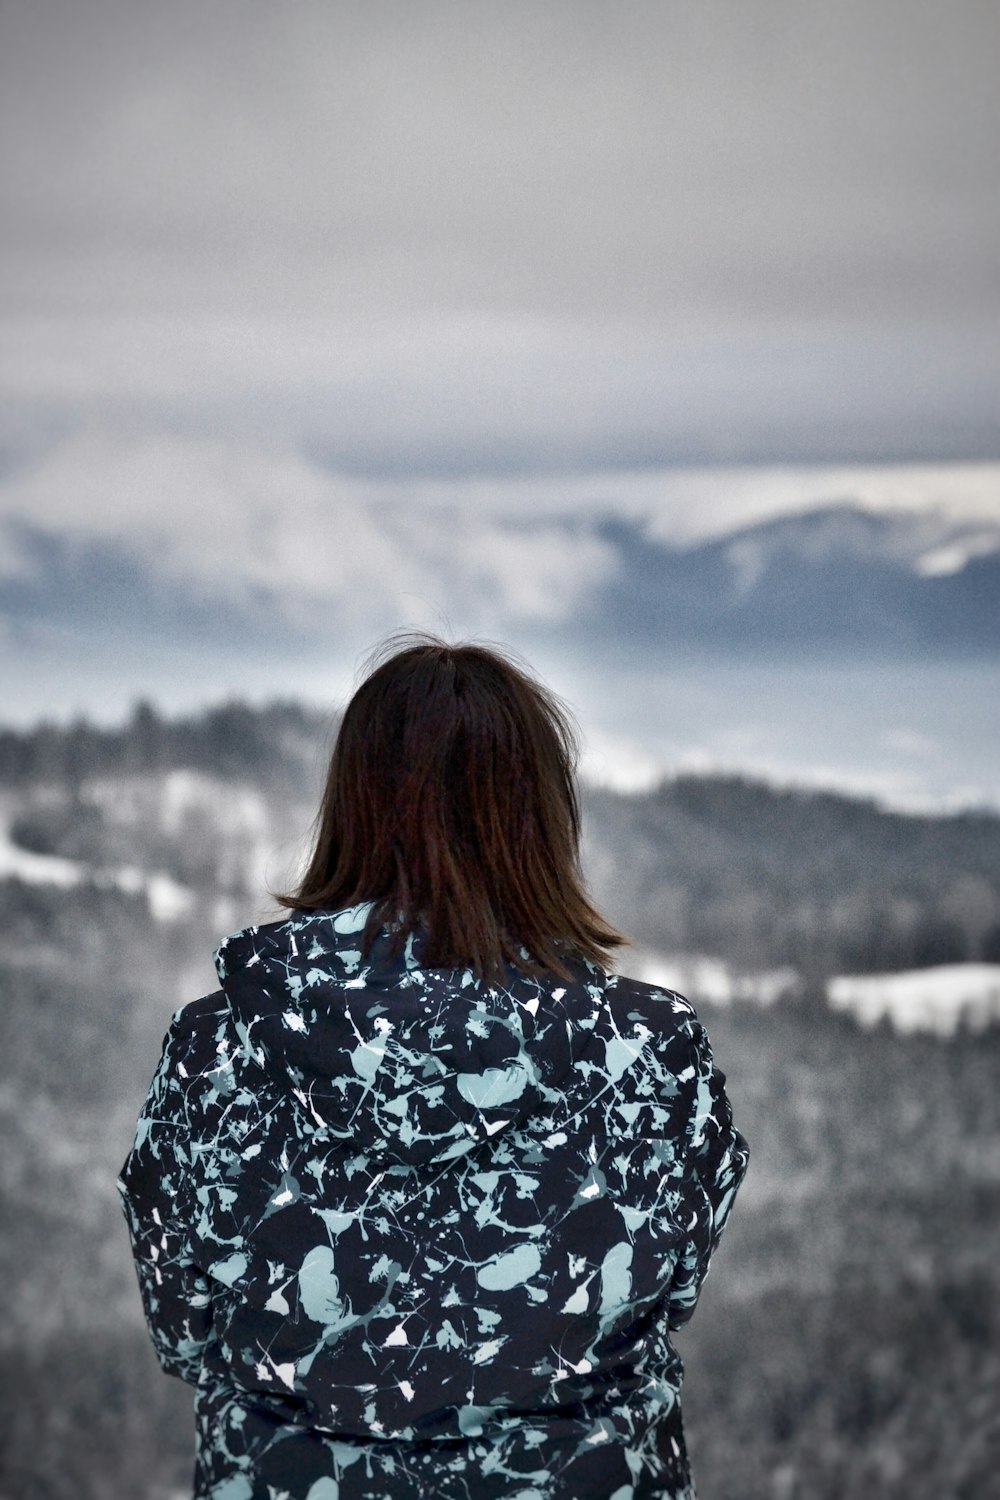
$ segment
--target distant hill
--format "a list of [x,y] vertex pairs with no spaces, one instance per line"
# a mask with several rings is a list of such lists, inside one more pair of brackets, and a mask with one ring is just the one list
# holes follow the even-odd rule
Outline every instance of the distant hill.
[[[585,866],[597,903],[644,949],[716,955],[742,973],[788,965],[818,983],[831,973],[888,971],[967,961],[1000,962],[1000,816],[988,812],[931,817],[887,811],[874,803],[829,792],[788,790],[734,776],[681,776],[639,796],[585,787]],[[264,877],[301,848],[317,805],[336,721],[292,702],[258,708],[232,701],[197,714],[169,719],[144,702],[121,729],[99,729],[87,723],[0,731],[0,786],[10,848],[98,872],[124,867],[158,872],[203,901],[223,895],[238,905],[261,901]]]
[[892,658],[984,657],[1000,649],[1000,523],[956,523],[923,511],[876,513],[845,502],[748,526],[693,546],[676,547],[635,521],[605,519],[598,531],[617,553],[618,565],[612,578],[590,592],[571,628],[584,633],[597,651],[676,646],[700,653],[785,658],[887,655]]
[[872,802],[827,792],[782,789],[738,777],[681,776],[644,795],[624,795],[593,788],[586,793],[588,864],[597,901],[638,940],[655,948],[719,954],[743,970],[789,963],[807,974],[884,971],[964,961],[1000,959],[1000,816],[985,812],[931,817],[890,812]]
[[147,700],[136,701],[130,718],[119,727],[99,727],[82,716],[67,726],[44,721],[28,729],[0,727],[0,786],[28,788],[33,784],[52,784],[74,789],[95,776],[147,773],[182,768],[203,771],[223,779],[247,780],[256,785],[280,787],[286,791],[313,785],[320,761],[335,732],[337,719],[293,701],[275,701],[261,708],[233,698],[195,714],[166,716]]
[[[499,579],[476,582],[468,595],[454,570],[454,541],[470,524],[454,507],[429,508],[420,516],[420,593],[440,601],[456,597],[456,613],[493,637],[518,639],[528,646],[558,644],[571,660],[595,654],[614,661],[625,651],[643,654],[674,649],[726,659],[787,660],[877,656],[894,660],[990,657],[1000,646],[1000,521],[958,522],[925,509],[873,512],[847,499],[832,499],[830,505],[737,528],[710,540],[679,547],[657,527],[655,517],[615,514],[592,502],[571,516],[563,512],[500,519],[486,538],[475,533],[475,548],[506,561],[503,577],[519,577],[528,553],[552,560],[529,587],[558,600],[553,609],[528,603]],[[330,568],[329,599],[320,587],[305,610],[299,587],[277,574],[266,587],[242,586],[236,572],[226,588],[206,591],[203,578],[165,573],[156,557],[109,538],[71,539],[33,522],[8,522],[5,528],[11,556],[22,561],[0,578],[0,620],[27,651],[36,631],[66,631],[67,649],[82,640],[122,643],[145,635],[195,652],[206,638],[237,657],[260,650],[296,651],[313,646],[331,628],[340,647],[347,637],[359,648],[410,606],[388,588],[383,613],[336,586],[337,570]],[[376,528],[404,552],[414,526],[412,503],[385,501]],[[559,574],[590,579],[578,588],[561,589]]]

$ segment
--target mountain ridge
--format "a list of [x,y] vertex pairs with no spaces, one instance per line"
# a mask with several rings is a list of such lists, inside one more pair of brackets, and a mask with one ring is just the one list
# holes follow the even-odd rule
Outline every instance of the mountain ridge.
[[[360,552],[377,541],[385,556],[376,572],[385,585],[357,590],[332,552],[328,569],[312,566],[306,578],[289,577],[287,557],[270,577],[247,538],[221,558],[215,587],[131,534],[63,532],[53,523],[9,517],[4,525],[10,558],[0,578],[0,625],[29,652],[35,639],[66,631],[110,644],[142,631],[192,645],[200,637],[246,649],[290,651],[307,642],[358,637],[359,646],[400,619],[418,597],[446,600],[464,628],[526,642],[557,643],[571,654],[679,647],[720,659],[885,658],[897,661],[990,657],[1000,649],[1000,500],[997,520],[955,519],[938,511],[914,508],[875,511],[847,498],[729,528],[717,536],[677,544],[664,534],[662,519],[585,504],[578,512],[480,517],[470,507],[426,507],[418,513],[404,499],[358,502]],[[320,555],[337,541],[337,529],[313,536],[318,511],[302,530]],[[526,562],[535,572],[525,584]]]
[[[675,547],[648,528],[616,518],[602,521],[598,533],[619,553],[620,576],[592,592],[577,624],[598,649],[619,648],[623,642],[682,646],[691,651],[726,656],[751,654],[756,659],[887,655],[896,660],[989,656],[1000,648],[1000,525],[953,522],[926,512],[873,512],[847,502],[771,518],[704,540]],[[623,600],[620,589],[623,576],[629,586]]]
[[[740,775],[672,775],[652,791],[625,793],[584,786],[585,864],[598,907],[652,951],[713,953],[746,971],[790,964],[804,974],[881,972],[959,962],[1000,962],[1000,814],[986,811],[934,815],[898,812],[844,793],[780,786]],[[194,716],[165,719],[147,702],[117,731],[41,725],[30,731],[0,730],[0,865],[15,873],[26,866],[25,850],[42,877],[46,859],[60,872],[69,860],[102,880],[127,865],[192,894],[196,906],[220,897],[248,903],[293,855],[294,859],[319,799],[334,723],[293,703],[275,703],[259,711],[234,702]]]

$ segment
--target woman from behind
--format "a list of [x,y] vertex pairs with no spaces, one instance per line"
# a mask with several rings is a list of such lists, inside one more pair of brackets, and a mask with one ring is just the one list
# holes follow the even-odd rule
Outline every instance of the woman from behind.
[[561,704],[501,651],[411,637],[390,644],[349,703],[335,744],[308,867],[298,889],[279,898],[288,916],[229,936],[215,954],[221,988],[175,1015],[120,1183],[150,1333],[163,1368],[196,1386],[196,1498],[210,1500],[681,1500],[693,1495],[679,1406],[681,1363],[669,1335],[689,1319],[748,1161],[705,1031],[682,996],[610,973],[607,955],[624,940],[592,908],[582,889],[573,732]]

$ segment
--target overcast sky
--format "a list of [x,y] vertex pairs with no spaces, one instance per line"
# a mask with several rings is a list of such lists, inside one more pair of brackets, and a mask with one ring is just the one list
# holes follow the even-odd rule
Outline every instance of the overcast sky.
[[1000,383],[1000,108],[1000,7],[980,0],[716,0],[342,3],[338,0],[6,0],[2,33],[4,436],[15,448],[63,423],[139,424],[307,441],[340,468],[401,473],[500,472],[705,462],[996,457]]

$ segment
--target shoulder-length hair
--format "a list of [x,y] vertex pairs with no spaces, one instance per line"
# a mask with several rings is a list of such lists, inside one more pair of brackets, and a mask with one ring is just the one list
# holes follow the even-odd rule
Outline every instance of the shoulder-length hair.
[[448,644],[434,636],[393,637],[374,654],[368,674],[346,708],[333,749],[308,866],[296,890],[274,896],[279,905],[299,910],[333,910],[373,901],[363,939],[367,950],[381,927],[388,924],[400,941],[418,926],[424,934],[423,962],[432,967],[470,967],[486,978],[497,976],[505,962],[532,973],[541,967],[568,978],[567,961],[577,955],[604,965],[609,950],[626,941],[591,905],[584,891],[579,859],[581,820],[575,777],[577,746],[573,723],[561,702],[502,651],[479,644]]

